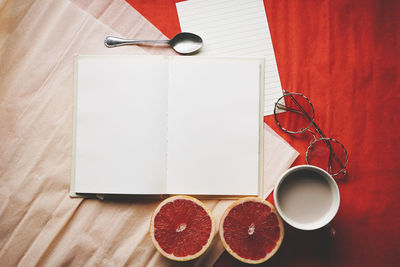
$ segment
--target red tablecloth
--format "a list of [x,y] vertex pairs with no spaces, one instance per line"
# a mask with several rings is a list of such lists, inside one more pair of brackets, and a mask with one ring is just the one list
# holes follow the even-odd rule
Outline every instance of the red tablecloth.
[[[340,209],[332,224],[338,233],[333,240],[325,229],[311,232],[299,231],[287,226],[285,239],[278,253],[264,265],[279,266],[379,266],[398,265],[400,261],[400,202],[397,197],[400,192],[399,134],[400,130],[399,110],[400,102],[400,1],[393,0],[327,1],[291,1],[265,0],[266,10],[283,88],[290,91],[303,93],[313,101],[316,114],[316,122],[327,136],[340,140],[348,150],[349,156],[348,176],[339,182],[341,197]],[[167,36],[171,37],[180,30],[174,0],[140,1],[127,0]],[[271,115],[264,120],[302,154],[294,164],[304,164],[305,152],[311,137],[306,135],[292,137],[279,130]],[[215,266],[240,266],[241,264],[225,253]]]

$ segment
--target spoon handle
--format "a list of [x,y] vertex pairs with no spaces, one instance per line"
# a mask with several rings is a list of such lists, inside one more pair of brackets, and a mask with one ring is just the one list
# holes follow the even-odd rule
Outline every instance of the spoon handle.
[[137,40],[118,38],[120,37],[107,36],[104,41],[105,46],[108,47],[114,47],[126,45],[130,45],[149,44],[168,44],[169,42],[169,40]]

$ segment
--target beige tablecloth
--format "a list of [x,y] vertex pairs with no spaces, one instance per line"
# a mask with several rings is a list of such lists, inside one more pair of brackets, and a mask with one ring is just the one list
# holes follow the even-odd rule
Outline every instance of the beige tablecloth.
[[[59,0],[55,1],[41,0],[0,0],[0,180],[0,261],[2,266],[31,266],[36,265],[59,266],[171,266],[177,264],[164,258],[153,248],[148,233],[150,216],[160,200],[119,200],[71,199],[68,195],[71,166],[73,91],[73,57],[77,54],[158,54],[175,55],[170,50],[161,48],[122,47],[114,49],[105,48],[102,41],[106,35],[152,39],[165,38],[159,31],[123,0],[92,1],[86,0]],[[298,154],[266,126],[265,131],[265,159],[266,187],[270,191],[280,173],[289,167]],[[224,249],[217,236],[204,256],[193,262],[179,264],[186,265],[209,266],[216,260]],[[205,204],[212,209],[217,221],[230,201],[205,200]]]

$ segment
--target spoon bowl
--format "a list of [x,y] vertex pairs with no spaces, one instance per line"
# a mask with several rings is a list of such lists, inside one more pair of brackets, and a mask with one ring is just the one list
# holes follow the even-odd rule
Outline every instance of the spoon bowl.
[[199,51],[203,45],[203,41],[200,36],[192,33],[186,32],[182,32],[175,35],[171,40],[137,40],[118,38],[120,37],[107,36],[104,41],[105,47],[114,47],[126,45],[136,45],[157,44],[164,44],[169,45],[178,53],[184,55],[193,54]]
[[195,34],[187,32],[181,32],[176,35],[170,40],[169,41],[169,45],[177,52],[181,54],[192,54],[197,52],[202,48],[203,42],[202,38],[199,36]]

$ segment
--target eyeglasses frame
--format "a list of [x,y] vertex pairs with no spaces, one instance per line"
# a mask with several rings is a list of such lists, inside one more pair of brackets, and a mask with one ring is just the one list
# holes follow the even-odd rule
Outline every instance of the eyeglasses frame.
[[[330,163],[333,157],[342,169],[338,172],[333,174],[330,169],[332,164],[328,164],[328,172],[334,177],[342,173],[344,177],[347,173],[346,169],[348,164],[348,155],[347,151],[343,145],[339,141],[335,139],[326,137],[325,135],[315,122],[314,120],[315,116],[315,111],[312,102],[305,96],[303,94],[291,92],[284,90],[283,96],[278,99],[275,104],[274,109],[274,117],[275,121],[279,127],[285,132],[291,134],[300,134],[306,131],[310,132],[313,135],[314,139],[309,145],[306,151],[306,161],[309,166],[310,164],[308,157],[310,152],[311,147],[318,141],[322,141],[328,145],[330,150],[329,161]],[[295,112],[300,113],[306,116],[310,122],[308,126],[301,130],[296,132],[288,130],[281,125],[278,120],[276,111],[277,107],[285,110],[291,112]],[[345,157],[346,159],[344,164],[339,160],[331,147],[330,141],[337,143],[341,146],[345,153]],[[293,96],[293,95],[297,95],[303,97],[310,104],[312,111],[312,116],[309,115]],[[289,96],[297,106],[300,111],[286,107],[279,103],[280,99]],[[319,139],[309,128],[313,125],[315,130],[319,136]]]

